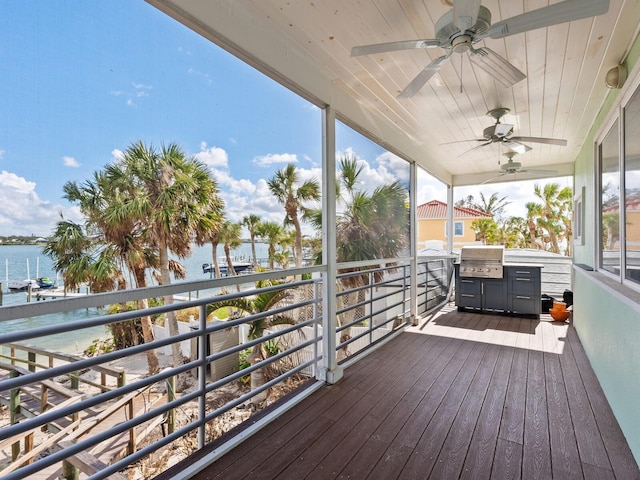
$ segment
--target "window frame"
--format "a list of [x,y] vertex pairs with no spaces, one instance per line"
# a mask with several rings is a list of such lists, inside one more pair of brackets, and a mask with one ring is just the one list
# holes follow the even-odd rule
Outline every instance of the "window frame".
[[[464,221],[460,220],[454,220],[454,237],[464,237],[465,234],[464,229]],[[445,220],[444,229],[445,238],[447,238],[448,232],[447,225],[448,227],[448,222],[446,221]],[[459,234],[456,233],[456,228],[459,224],[461,227],[461,233]]]
[[[627,278],[627,272],[626,211],[626,187],[625,183],[626,169],[625,135],[626,131],[625,125],[626,109],[637,92],[640,96],[640,69],[634,69],[639,73],[630,78],[611,110],[607,119],[601,126],[593,144],[594,148],[595,168],[593,173],[595,190],[592,200],[596,214],[593,237],[594,245],[593,256],[593,265],[598,272],[608,276],[636,290],[640,290],[640,282]],[[619,271],[613,272],[603,268],[602,227],[602,191],[603,187],[602,174],[602,144],[616,122],[618,127],[618,169],[620,194],[619,203],[620,217],[619,224],[620,250],[620,264]],[[583,214],[583,227],[586,220]],[[583,193],[583,203],[585,198]]]

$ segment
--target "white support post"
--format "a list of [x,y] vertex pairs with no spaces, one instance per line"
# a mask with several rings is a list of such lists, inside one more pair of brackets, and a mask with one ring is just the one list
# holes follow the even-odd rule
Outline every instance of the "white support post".
[[410,317],[412,324],[417,325],[418,321],[417,300],[417,291],[418,281],[417,270],[418,266],[417,249],[417,237],[418,233],[417,224],[417,165],[413,161],[410,165],[409,207],[410,235],[410,255],[411,259],[410,276]]
[[343,377],[343,368],[337,365],[336,338],[337,321],[336,310],[337,287],[336,283],[337,267],[336,230],[336,172],[335,149],[335,112],[331,106],[327,106],[323,111],[323,142],[322,175],[322,241],[323,263],[326,267],[326,272],[323,281],[322,319],[323,331],[323,352],[322,361],[316,378],[333,385]]
[[447,253],[451,255],[453,251],[454,231],[454,206],[453,185],[447,185]]

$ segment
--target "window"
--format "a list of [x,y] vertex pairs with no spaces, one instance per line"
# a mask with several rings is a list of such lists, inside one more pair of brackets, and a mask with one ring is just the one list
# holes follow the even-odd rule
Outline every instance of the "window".
[[624,215],[625,221],[624,225],[625,251],[625,278],[633,282],[640,283],[640,89],[634,93],[624,109],[624,196],[625,200],[624,207]]
[[619,276],[621,281],[640,285],[640,87],[636,87],[621,103],[609,129],[605,131],[601,140],[597,146],[599,181],[599,190],[600,210],[598,264],[599,269]]
[[[454,236],[463,236],[464,234],[464,222],[462,221],[454,221]],[[447,236],[448,232],[447,223],[449,222],[445,222],[445,237]]]
[[604,138],[599,147],[600,167],[600,230],[601,234],[600,243],[600,258],[599,265],[601,269],[619,274],[621,261],[620,248],[620,178],[619,155],[619,134],[618,127],[619,123],[617,119]]

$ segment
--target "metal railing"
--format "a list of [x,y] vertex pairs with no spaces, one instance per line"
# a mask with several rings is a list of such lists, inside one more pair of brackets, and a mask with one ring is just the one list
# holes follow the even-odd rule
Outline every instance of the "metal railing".
[[[153,341],[69,362],[42,365],[32,359],[29,370],[11,373],[11,359],[2,358],[0,373],[0,397],[10,411],[13,423],[0,428],[0,450],[12,462],[0,472],[5,479],[24,478],[35,472],[63,470],[63,475],[78,468],[91,478],[118,478],[119,473],[133,467],[147,469],[156,462],[149,460],[155,452],[170,446],[194,452],[251,418],[257,412],[275,401],[274,392],[287,395],[291,404],[322,386],[315,377],[323,357],[322,287],[324,267],[310,267],[282,272],[272,272],[93,295],[0,308],[0,329],[4,321],[81,309],[94,308],[172,295],[188,299],[171,304],[95,316],[71,322],[2,333],[1,344],[37,344],[39,339],[54,334],[65,334],[96,326],[109,326],[150,316],[158,322],[172,313],[190,314],[195,319],[177,334],[165,336],[157,334]],[[340,361],[355,358],[366,349],[398,333],[411,319],[410,304],[411,262],[399,261],[391,267],[371,262],[367,270],[338,274],[337,305],[336,354]],[[48,389],[47,407],[37,416],[25,415],[28,406],[20,404],[20,392],[39,388],[44,383],[106,368],[114,362],[130,366],[141,359],[143,370],[136,376],[127,371],[127,384],[106,390],[93,382],[76,383],[68,389],[77,391],[77,399],[60,398],[57,405],[52,390]],[[213,304],[241,302],[255,305],[240,315],[234,314],[222,321],[207,321]],[[33,455],[33,432],[46,431],[49,439],[55,438],[45,455]],[[189,351],[184,362],[177,365],[166,362],[173,345],[180,345]],[[255,300],[285,289],[288,294],[267,309]],[[164,359],[158,372],[144,372],[149,351]],[[448,274],[446,269],[428,259],[426,269],[433,278]],[[225,292],[212,296],[202,292],[223,288]],[[271,286],[256,288],[256,281],[271,281]],[[438,282],[444,286],[449,280],[443,276]],[[33,395],[22,395],[23,399],[35,400]],[[92,462],[84,461],[86,456],[93,456]]]

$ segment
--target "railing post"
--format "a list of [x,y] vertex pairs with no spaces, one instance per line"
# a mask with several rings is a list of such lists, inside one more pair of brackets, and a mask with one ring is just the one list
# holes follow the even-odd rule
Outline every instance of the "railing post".
[[[18,422],[18,418],[20,407],[20,389],[16,388],[11,390],[10,393],[9,409],[10,411],[10,420],[11,426]],[[12,443],[12,461],[15,461],[18,457],[20,453],[20,442],[19,441]],[[10,378],[15,378],[19,376],[18,372],[13,369],[10,373]]]
[[321,294],[320,282],[315,282],[313,285],[314,294],[313,313],[314,322],[313,326],[314,330],[314,337],[315,341],[313,344],[313,356],[314,354],[313,374],[315,377],[318,373],[318,342],[317,340],[319,335],[318,326],[318,300]]
[[[176,377],[172,376],[167,379],[167,399],[169,403],[176,399]],[[176,410],[172,409],[167,412],[167,419],[168,433],[170,434],[174,432],[175,426],[175,411]]]
[[409,285],[410,289],[410,303],[409,307],[410,315],[408,321],[414,325],[418,325],[418,293],[417,289],[418,281],[418,255],[417,236],[418,232],[417,223],[417,164],[414,162],[410,164],[409,212],[410,234],[410,280]]
[[206,416],[206,398],[205,394],[206,388],[206,370],[207,364],[206,360],[207,352],[207,339],[206,328],[207,324],[206,313],[206,305],[199,306],[199,322],[200,334],[198,348],[199,372],[198,384],[199,386],[199,412],[198,443],[198,449],[202,449],[205,444],[206,425],[204,420]]
[[79,385],[80,373],[81,372],[78,371],[70,373],[71,389],[75,390],[79,390]]
[[36,372],[36,353],[31,351],[30,350],[27,354],[28,360],[28,370],[32,372]]
[[323,128],[322,187],[322,241],[323,263],[326,267],[323,282],[323,353],[321,366],[317,374],[317,378],[330,384],[338,382],[343,377],[343,368],[337,365],[336,338],[337,321],[336,314],[337,286],[336,214],[336,187],[335,134],[335,110],[329,105],[322,110]]
[[[129,436],[128,455],[133,454],[136,450],[136,432],[135,427],[129,428]],[[135,397],[133,397],[128,403],[129,414],[129,418],[134,418],[135,414],[134,401]]]
[[370,288],[369,286],[370,293],[369,291],[370,297],[369,302],[369,314],[368,316],[369,320],[369,345],[373,344],[373,315],[374,307],[373,303],[374,293],[374,281],[375,281],[373,272],[369,272],[369,282]]
[[62,475],[65,480],[79,480],[79,469],[75,467],[69,462],[66,460],[62,460]]

